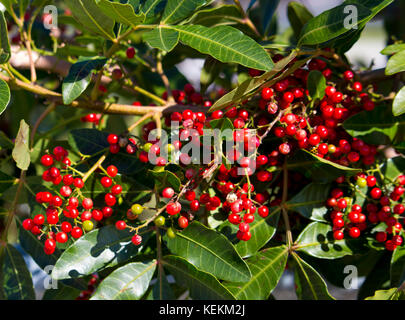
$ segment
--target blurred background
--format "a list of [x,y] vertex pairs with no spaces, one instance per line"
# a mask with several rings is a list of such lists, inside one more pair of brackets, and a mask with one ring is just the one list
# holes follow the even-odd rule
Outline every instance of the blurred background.
[[[379,53],[383,48],[394,39],[404,39],[405,31],[405,19],[402,18],[405,14],[405,0],[396,0],[391,5],[373,19],[365,28],[359,41],[347,52],[347,56],[353,65],[355,69],[377,69],[385,67],[387,57]],[[197,88],[200,86],[199,82],[201,69],[205,60],[201,59],[187,59],[180,63],[177,67],[182,74]],[[283,300],[287,299],[292,300],[296,299],[294,284],[294,274],[287,269],[273,294],[274,298]],[[30,256],[26,255],[20,247],[16,247],[22,252],[32,274],[37,295],[37,299],[41,299],[44,291],[44,281],[46,282],[47,274],[37,266]],[[312,13],[315,16],[344,2],[340,0],[296,0],[307,7]],[[289,28],[289,24],[287,16],[287,7],[289,0],[280,0],[276,11],[277,23],[277,34],[283,33]],[[337,299],[349,300],[353,300],[357,298],[358,289],[346,289],[340,288],[328,283],[329,292]],[[250,6],[251,0],[240,0],[242,6],[246,9]],[[19,211],[27,210],[29,213],[29,207],[22,205]],[[358,286],[361,286],[363,278],[358,279]],[[230,4],[234,1],[222,1]],[[267,1],[277,1],[275,0],[264,0]]]

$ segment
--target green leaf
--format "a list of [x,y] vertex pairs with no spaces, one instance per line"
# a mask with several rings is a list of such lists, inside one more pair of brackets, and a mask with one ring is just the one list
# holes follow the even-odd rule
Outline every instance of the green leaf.
[[66,0],[66,4],[71,10],[73,16],[85,29],[111,40],[115,40],[114,27],[114,20],[104,14],[104,12],[99,8],[94,0]]
[[343,5],[353,4],[357,6],[360,5],[364,6],[371,10],[371,14],[369,15],[359,23],[359,29],[362,28],[373,18],[382,10],[393,2],[395,0],[346,0]]
[[[8,32],[6,20],[5,21],[4,13],[0,11],[0,64],[2,64],[7,63],[11,56],[11,51],[8,36]],[[1,113],[1,105],[0,103],[0,115]]]
[[285,58],[277,62],[274,67],[271,71],[265,73],[259,77],[252,78],[247,80],[242,83],[237,87],[217,100],[214,104],[210,109],[209,112],[222,109],[232,104],[238,104],[242,101],[246,99],[247,96],[252,95],[262,86],[266,83],[271,80],[275,82],[279,81],[283,77],[290,73],[293,68],[289,68],[288,73],[287,71],[281,76],[274,78],[277,74],[281,71],[296,57],[297,53],[298,52],[294,51]]
[[271,24],[273,20],[275,12],[280,2],[280,0],[275,0],[271,1],[265,0],[259,0],[260,4],[259,10],[260,10],[261,29],[262,29],[264,35],[269,35],[271,28]]
[[297,240],[297,250],[304,252],[314,257],[326,259],[334,259],[353,254],[362,248],[360,245],[360,240],[347,237],[347,239],[337,240],[333,239],[332,225],[319,222],[312,222],[302,231]]
[[393,300],[394,297],[398,290],[397,288],[390,288],[392,289],[384,290],[379,290],[375,292],[374,296],[368,297],[364,300]]
[[405,113],[405,86],[403,86],[398,93],[397,93],[393,102],[392,112],[394,116],[399,116]]
[[313,70],[309,73],[307,81],[309,94],[313,100],[317,99],[321,99],[323,98],[325,94],[326,84],[326,80],[322,73],[317,70]]
[[314,45],[326,42],[343,34],[351,30],[360,24],[358,23],[372,14],[372,11],[368,8],[358,3],[355,4],[357,11],[357,22],[351,25],[352,29],[349,29],[344,26],[344,22],[348,15],[344,12],[344,8],[353,3],[349,2],[326,11],[308,21],[303,28],[300,36],[298,45]]
[[226,63],[234,62],[250,68],[267,71],[273,68],[274,65],[270,57],[264,49],[257,42],[245,35],[241,31],[229,26],[218,26],[210,28],[198,25],[184,25],[180,26],[161,26],[176,31],[180,33],[180,41],[204,54],[208,54],[220,61]]
[[353,175],[361,171],[360,169],[356,169],[343,166],[328,160],[319,157],[306,150],[299,150],[294,156],[292,160],[286,165],[290,169],[294,169],[300,171],[308,177],[312,178],[314,182],[321,183],[327,183],[332,181],[336,179],[337,177],[345,175]]
[[251,276],[250,271],[246,264],[241,258],[227,238],[222,234],[216,231],[210,229],[195,220],[183,232],[178,232],[175,238],[171,239],[165,235],[165,239],[167,246],[172,253],[185,258],[189,262],[199,269],[209,273],[218,278],[231,281],[244,282],[248,281]]
[[84,235],[63,252],[61,256],[56,263],[52,273],[52,278],[60,280],[61,279],[76,278],[91,274],[104,268],[111,267],[135,257],[143,247],[134,246],[131,241],[133,234],[126,230],[117,230],[114,225],[109,225],[92,231]]
[[23,170],[27,170],[30,164],[30,160],[29,139],[29,126],[25,122],[23,118],[20,122],[20,126],[15,141],[15,145],[12,152],[12,156],[16,163],[17,167]]
[[156,179],[160,184],[159,188],[161,191],[164,187],[171,186],[176,192],[180,192],[181,183],[180,179],[173,173],[169,171],[165,170],[160,172],[149,170],[148,173]]
[[58,288],[56,289],[51,288],[45,291],[44,295],[42,299],[43,300],[75,300],[79,295],[81,291],[80,289],[69,286],[64,284],[60,282],[58,282]]
[[391,286],[395,286],[399,287],[405,280],[405,247],[401,246],[398,246],[394,251],[391,260],[391,268],[390,272]]
[[395,54],[388,60],[385,72],[386,75],[392,75],[401,72],[405,71],[405,50],[404,50]]
[[139,300],[144,294],[148,288],[156,267],[156,259],[148,263],[136,262],[128,264],[115,270],[101,282],[91,300]]
[[397,156],[386,161],[381,168],[381,170],[384,176],[389,179],[394,181],[400,175],[405,171],[405,158],[400,156]]
[[284,246],[275,247],[262,250],[254,256],[247,260],[248,265],[252,272],[252,276],[251,280],[245,283],[235,283],[225,282],[224,285],[232,292],[236,299],[241,300],[267,300],[279,281],[284,271],[288,256],[288,247]]
[[295,281],[297,285],[296,292],[299,300],[335,300],[329,293],[325,282],[316,270],[295,253],[292,254],[296,262],[295,275]]
[[396,44],[390,45],[383,49],[380,53],[384,55],[392,55],[397,53],[401,51],[405,51],[405,43],[399,43],[401,44]]
[[107,60],[106,58],[94,57],[89,58],[87,57],[81,57],[76,63],[72,65],[67,76],[63,81],[62,88],[63,102],[67,105],[71,103],[83,93],[86,89],[90,83],[93,70],[98,70],[103,67]]
[[6,296],[8,300],[35,300],[35,293],[33,288],[33,284],[32,280],[31,275],[22,256],[16,248],[9,244],[4,247],[5,253],[4,260],[1,269],[3,282],[1,285],[4,290]]
[[243,17],[239,9],[234,5],[224,5],[216,7],[197,11],[196,13],[187,20],[187,24],[202,25],[208,27],[221,24],[231,24],[231,23],[235,24],[238,20],[243,18]]
[[7,83],[4,80],[0,79],[0,115],[4,112],[10,101],[10,90]]
[[287,202],[288,209],[299,212],[303,216],[309,219],[317,221],[326,221],[325,216],[328,210],[325,206],[326,201],[328,197],[330,189],[330,184],[311,183],[306,186],[296,195],[292,199]]
[[146,15],[146,19],[145,23],[149,24],[158,21],[160,17],[160,14],[164,9],[167,3],[167,0],[146,0],[141,10]]
[[237,239],[236,235],[238,230],[238,226],[232,224],[228,221],[224,222],[220,227],[220,231],[227,236],[229,240],[233,243],[237,251],[241,257],[245,258],[253,255],[267,243],[273,237],[276,232],[279,220],[280,214],[280,207],[276,207],[271,210],[269,214],[266,218],[256,217],[255,221],[250,224],[250,231],[252,235],[251,239],[248,241],[241,241]]
[[405,120],[405,116],[399,117],[394,117],[390,109],[385,106],[379,106],[370,111],[363,111],[356,114],[347,119],[343,124],[344,129],[352,136],[360,139],[369,144],[379,145],[382,144],[391,144],[399,131],[404,130]]
[[147,32],[143,34],[143,38],[151,47],[159,49],[165,51],[169,52],[174,49],[174,47],[178,44],[179,40],[179,32],[169,29],[165,29],[158,26],[151,31]]
[[104,132],[94,129],[76,129],[71,131],[70,132],[68,138],[69,143],[73,150],[82,154],[87,155],[92,155],[96,153],[102,152],[103,150],[107,150],[109,145],[107,141],[108,133]]
[[208,0],[168,0],[167,4],[163,13],[161,24],[173,24],[182,20],[186,18],[191,14],[197,9],[207,4]]
[[291,26],[294,31],[294,36],[298,39],[301,33],[303,27],[307,22],[313,18],[313,16],[311,12],[302,4],[298,2],[294,1],[288,3],[287,12],[288,18]]
[[214,276],[198,269],[186,260],[180,257],[170,255],[163,258],[162,263],[165,268],[174,276],[178,284],[187,288],[190,290],[190,296],[196,300],[234,300],[235,298]]
[[108,0],[96,0],[98,6],[104,14],[111,18],[116,22],[124,24],[129,26],[134,27],[141,23],[145,20],[145,13],[136,14],[132,5],[128,4],[129,3],[124,4],[116,2],[112,2]]

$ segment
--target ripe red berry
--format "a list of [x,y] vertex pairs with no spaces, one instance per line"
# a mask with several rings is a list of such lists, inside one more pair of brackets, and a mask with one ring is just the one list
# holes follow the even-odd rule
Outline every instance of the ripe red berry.
[[113,178],[114,177],[117,175],[118,171],[117,167],[113,165],[109,165],[111,166],[108,166],[106,170],[108,175]]
[[179,227],[183,229],[187,227],[189,223],[188,219],[186,217],[182,216],[180,216],[178,220],[178,223]]
[[72,237],[76,239],[81,237],[83,233],[82,229],[79,227],[76,226],[72,228],[71,232],[70,232]]
[[142,237],[139,235],[138,234],[134,235],[131,239],[132,243],[137,246],[139,246],[142,242]]
[[174,189],[170,187],[165,188],[162,192],[162,196],[165,198],[169,199],[173,197],[175,193]]
[[136,52],[135,48],[131,47],[129,47],[126,51],[126,55],[128,59],[130,59],[134,58]]
[[370,193],[370,194],[373,199],[377,199],[381,198],[382,194],[382,193],[381,189],[380,189],[376,187],[372,189]]
[[351,229],[350,227],[349,234],[352,238],[357,238],[359,237],[361,233],[359,228],[355,227],[352,227]]
[[181,210],[181,204],[178,202],[172,202],[167,205],[166,210],[169,215],[174,215],[178,214]]
[[115,225],[116,227],[116,229],[120,230],[124,230],[127,226],[125,221],[121,220],[117,221]]
[[122,191],[123,190],[121,185],[117,184],[118,185],[114,185],[111,189],[111,192],[113,195],[117,195],[121,193]]
[[30,231],[34,226],[34,221],[31,219],[25,219],[22,224],[23,228],[28,231]]
[[104,188],[108,188],[112,185],[112,181],[111,178],[110,178],[106,176],[105,176],[101,178],[100,182]]
[[41,164],[45,166],[51,166],[53,163],[53,159],[51,155],[46,154],[41,157]]
[[64,232],[58,232],[56,235],[56,241],[60,243],[64,243],[67,242],[68,238],[68,235]]
[[88,198],[84,198],[82,202],[82,205],[85,210],[88,210],[92,208],[93,207],[93,203],[92,199]]

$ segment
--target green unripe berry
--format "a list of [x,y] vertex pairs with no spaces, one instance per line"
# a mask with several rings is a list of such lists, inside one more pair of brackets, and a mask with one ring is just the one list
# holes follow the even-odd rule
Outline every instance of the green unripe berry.
[[149,152],[152,146],[152,143],[147,143],[143,146],[143,150],[146,152]]
[[172,239],[176,237],[176,231],[171,227],[167,229],[167,236],[171,239]]
[[143,207],[139,204],[134,204],[133,206],[132,204],[131,210],[133,214],[138,215],[142,213],[143,211]]
[[356,182],[357,186],[361,187],[362,188],[367,186],[367,180],[364,178],[358,178]]
[[94,226],[93,222],[89,220],[85,220],[83,223],[83,225],[82,225],[84,230],[87,232],[91,231],[92,229],[93,231]]
[[165,224],[165,217],[161,216],[158,216],[154,221],[155,225],[159,227],[164,226]]

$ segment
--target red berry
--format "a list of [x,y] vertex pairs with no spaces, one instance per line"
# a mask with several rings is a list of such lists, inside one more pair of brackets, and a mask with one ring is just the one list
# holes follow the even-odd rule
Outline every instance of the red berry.
[[23,228],[28,231],[30,231],[34,226],[34,221],[31,219],[25,219],[22,224]]
[[56,241],[60,243],[65,243],[68,239],[68,235],[64,232],[58,232],[56,235]]
[[138,234],[134,235],[131,239],[132,243],[137,246],[139,246],[142,242],[142,237],[139,235]]
[[360,233],[360,229],[356,227],[352,227],[349,231],[349,235],[353,238],[357,238],[359,237],[361,232]]
[[114,177],[117,175],[118,171],[117,167],[113,165],[109,165],[111,166],[108,166],[106,170],[108,175],[113,178]]
[[182,216],[180,216],[178,220],[178,223],[179,227],[183,229],[187,227],[189,223],[188,219],[186,217]]
[[125,221],[121,220],[120,220],[118,221],[117,221],[115,225],[116,227],[116,229],[120,230],[124,230],[126,227],[127,226]]
[[126,51],[126,55],[128,59],[130,59],[134,58],[136,52],[135,48],[131,47],[129,47]]
[[165,188],[162,192],[162,196],[165,198],[169,199],[173,197],[175,193],[174,189],[169,187]]
[[71,236],[76,239],[81,237],[83,233],[82,229],[79,227],[75,226],[71,231]]
[[41,156],[41,164],[45,166],[51,166],[53,163],[53,159],[51,155],[46,155],[48,154]]

